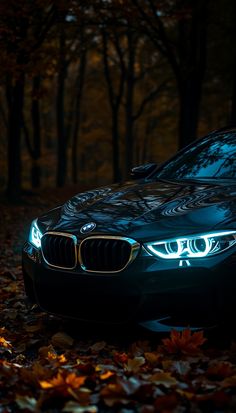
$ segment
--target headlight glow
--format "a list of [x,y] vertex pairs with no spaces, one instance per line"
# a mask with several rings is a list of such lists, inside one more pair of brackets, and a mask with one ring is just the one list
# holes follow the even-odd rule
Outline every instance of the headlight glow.
[[41,246],[41,242],[42,234],[37,225],[37,219],[35,219],[32,223],[30,228],[29,237],[29,242],[35,246],[36,248],[40,248]]
[[205,257],[214,255],[222,252],[226,250],[232,246],[236,244],[236,231],[223,231],[221,232],[212,233],[206,234],[201,234],[193,236],[177,238],[163,241],[153,242],[146,243],[145,246],[150,253],[164,259],[174,259],[197,258]]

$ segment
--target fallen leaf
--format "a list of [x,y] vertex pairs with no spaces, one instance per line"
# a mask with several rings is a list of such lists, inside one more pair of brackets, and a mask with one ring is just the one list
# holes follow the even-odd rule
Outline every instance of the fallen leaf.
[[155,400],[154,405],[157,411],[166,412],[172,412],[178,404],[178,399],[176,394],[173,393],[165,395],[161,396],[160,396]]
[[84,383],[86,379],[86,376],[78,376],[74,373],[65,374],[63,375],[62,373],[58,372],[57,376],[56,376],[49,380],[43,380],[39,381],[40,385],[42,389],[61,389],[62,394],[63,393],[68,393],[68,388],[70,387],[73,389],[77,389],[81,387]]
[[1,350],[5,350],[11,353],[12,351],[12,347],[11,343],[4,338],[5,337],[0,337],[0,350],[3,349]]
[[32,333],[40,331],[42,328],[42,323],[40,322],[37,324],[25,325],[24,328],[26,332]]
[[106,380],[109,379],[109,378],[114,376],[116,374],[112,371],[108,371],[100,375],[100,379],[102,380]]
[[145,364],[145,358],[141,356],[139,357],[135,357],[132,359],[129,358],[127,362],[127,366],[126,367],[127,371],[131,372],[136,373],[141,369],[139,368]]
[[184,375],[188,374],[191,369],[191,366],[189,362],[184,360],[179,360],[175,361],[171,360],[166,360],[162,362],[162,366],[164,370],[169,370],[174,373],[176,373],[181,376],[186,376]]
[[143,354],[145,355],[144,356],[148,364],[152,367],[156,367],[159,363],[161,356],[162,358],[161,354],[153,352],[147,352]]
[[95,406],[82,406],[78,403],[73,401],[68,401],[70,402],[67,402],[62,410],[62,412],[69,413],[96,413],[98,412],[98,408]]
[[163,385],[166,387],[171,387],[176,385],[177,384],[177,380],[173,377],[172,377],[170,373],[164,372],[160,372],[153,374],[149,379],[149,380],[157,385]]
[[97,342],[89,347],[92,352],[98,352],[102,350],[106,347],[106,342],[104,341],[100,341],[102,342]]
[[33,397],[30,397],[26,395],[25,396],[19,395],[17,395],[15,400],[17,404],[20,409],[26,409],[32,412],[38,412],[37,404],[37,400]]
[[236,387],[236,375],[226,378],[220,383],[221,387],[226,388]]
[[39,348],[38,353],[40,358],[47,359],[48,357],[48,353],[52,354],[56,354],[55,355],[56,358],[57,354],[53,346],[51,344],[48,346],[43,346]]
[[166,352],[173,354],[179,353],[186,354],[195,354],[199,353],[201,345],[205,343],[206,339],[203,336],[203,331],[198,331],[192,333],[190,329],[185,329],[182,331],[171,330],[170,338],[164,339],[162,341],[164,346],[163,347]]
[[234,375],[236,372],[235,366],[232,365],[232,363],[225,361],[215,361],[211,363],[210,364],[206,372],[206,374],[207,376],[212,378],[215,380],[220,380]]
[[129,397],[135,394],[139,389],[141,385],[141,382],[137,379],[133,377],[129,378],[130,379],[118,378],[117,376],[117,380],[116,383],[111,383],[107,384],[104,388],[101,389],[100,395],[104,401],[105,404],[110,407],[113,407],[118,404],[123,404],[125,405],[129,403]]
[[128,358],[127,354],[123,352],[124,353],[115,352],[113,355],[114,361],[119,365],[123,366],[123,364],[127,363],[128,359]]
[[151,405],[142,405],[138,411],[140,413],[154,413],[155,411],[155,407]]
[[74,343],[74,339],[70,336],[67,334],[63,332],[58,332],[52,336],[51,341],[52,345],[63,349],[72,347]]

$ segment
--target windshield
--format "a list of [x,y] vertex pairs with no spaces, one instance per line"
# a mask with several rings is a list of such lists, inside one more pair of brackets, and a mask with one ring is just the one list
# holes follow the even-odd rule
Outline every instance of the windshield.
[[197,179],[211,178],[236,179],[236,132],[231,132],[219,134],[215,137],[211,136],[206,137],[198,141],[193,145],[177,155],[168,162],[155,174],[155,178],[170,179],[170,180]]

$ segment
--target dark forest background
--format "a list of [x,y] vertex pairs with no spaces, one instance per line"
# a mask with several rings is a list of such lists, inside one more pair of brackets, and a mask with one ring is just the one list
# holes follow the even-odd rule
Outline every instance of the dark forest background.
[[23,189],[71,185],[95,186],[128,178],[131,166],[151,161],[161,162],[178,149],[211,130],[236,122],[236,4],[235,0],[93,0],[89,1],[69,0],[1,0],[0,7],[0,190],[5,191],[10,201],[19,199]]

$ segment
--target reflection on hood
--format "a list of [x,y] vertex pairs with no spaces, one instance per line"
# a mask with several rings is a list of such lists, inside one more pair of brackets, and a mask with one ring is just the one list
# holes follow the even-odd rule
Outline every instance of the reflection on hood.
[[93,233],[116,233],[142,238],[146,236],[146,230],[151,237],[161,235],[165,232],[171,233],[191,232],[203,230],[213,228],[222,221],[227,222],[233,214],[235,218],[236,210],[235,202],[236,196],[236,185],[225,187],[221,185],[212,185],[200,183],[193,184],[174,182],[159,182],[138,183],[128,182],[123,185],[114,185],[76,195],[62,206],[60,210],[55,210],[44,216],[39,220],[45,224],[46,229],[75,233],[80,235],[80,227],[89,222],[96,222],[96,229]]

